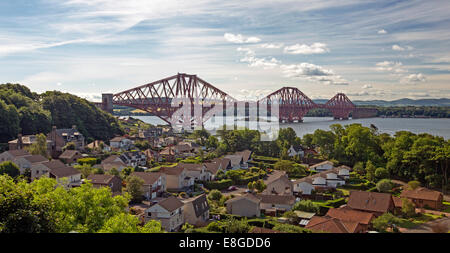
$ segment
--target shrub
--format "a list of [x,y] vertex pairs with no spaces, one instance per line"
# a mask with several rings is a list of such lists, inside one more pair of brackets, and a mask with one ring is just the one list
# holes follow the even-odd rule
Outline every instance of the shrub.
[[216,181],[208,181],[202,182],[205,188],[210,189],[224,190],[233,185],[233,181],[230,179],[222,179],[224,180]]
[[208,231],[219,232],[223,232],[223,227],[220,226],[218,222],[215,221],[208,224],[207,229]]
[[215,189],[214,189],[212,190],[211,190],[208,196],[209,199],[212,200],[216,201],[220,201],[220,199],[221,199],[223,195],[222,194],[219,190]]
[[316,204],[310,200],[302,200],[294,204],[293,210],[296,210],[308,212],[313,212],[317,213],[320,211],[320,207]]
[[87,158],[81,158],[77,160],[77,163],[81,165],[87,164],[93,166],[98,163],[98,159],[97,158],[89,157]]
[[393,186],[392,182],[388,179],[381,179],[376,185],[377,190],[380,192],[387,192],[391,190],[392,190]]

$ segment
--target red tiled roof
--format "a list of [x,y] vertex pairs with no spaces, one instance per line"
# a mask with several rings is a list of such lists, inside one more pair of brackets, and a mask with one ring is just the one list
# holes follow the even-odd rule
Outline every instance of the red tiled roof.
[[403,197],[414,199],[420,199],[425,200],[438,201],[441,199],[442,193],[437,191],[431,190],[423,187],[419,187],[414,190],[403,190],[400,196]]
[[367,225],[369,225],[374,216],[372,213],[365,212],[349,209],[332,208],[330,209],[329,209],[326,215],[327,216],[338,219],[342,221],[355,222]]
[[350,233],[350,230],[347,229],[347,227],[354,227],[356,228],[354,224],[348,223],[347,226],[337,219],[328,217],[324,217],[314,216],[305,227],[307,229],[317,232],[341,233]]
[[383,213],[389,211],[392,200],[391,194],[385,193],[372,192],[358,191],[352,191],[351,190],[347,206],[353,209],[368,211],[375,212],[381,212]]

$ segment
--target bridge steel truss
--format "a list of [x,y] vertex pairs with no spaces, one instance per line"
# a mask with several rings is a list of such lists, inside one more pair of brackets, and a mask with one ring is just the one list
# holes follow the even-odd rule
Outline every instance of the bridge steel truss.
[[[112,104],[116,105],[132,107],[151,113],[159,117],[171,125],[189,121],[191,125],[201,125],[214,115],[220,115],[225,112],[230,112],[230,108],[226,108],[226,105],[233,104],[232,112],[234,112],[237,103],[242,103],[209,83],[194,75],[179,73],[173,76],[140,86],[112,95]],[[269,113],[272,104],[279,104],[279,120],[287,122],[301,121],[308,111],[315,108],[325,108],[331,111],[335,119],[348,119],[350,112],[354,111],[356,107],[348,98],[345,94],[341,93],[337,94],[325,104],[316,104],[302,92],[298,88],[292,87],[284,87],[276,91],[257,101],[258,109],[262,104],[266,104]],[[103,104],[98,104],[103,108],[107,108],[103,101]],[[190,108],[182,107],[189,104]],[[198,115],[193,118],[192,115]]]

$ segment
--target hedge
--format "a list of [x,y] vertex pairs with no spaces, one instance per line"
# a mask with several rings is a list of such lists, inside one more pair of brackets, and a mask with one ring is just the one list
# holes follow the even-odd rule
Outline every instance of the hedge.
[[230,179],[223,179],[219,181],[204,181],[200,182],[204,185],[204,187],[211,190],[212,189],[224,190],[233,185],[233,181]]
[[97,158],[87,157],[89,158],[81,158],[77,160],[77,163],[81,165],[86,164],[93,166],[94,165],[100,162],[98,160]]

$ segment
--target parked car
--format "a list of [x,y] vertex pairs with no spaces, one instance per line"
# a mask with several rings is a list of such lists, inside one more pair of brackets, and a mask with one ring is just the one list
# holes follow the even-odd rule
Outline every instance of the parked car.
[[231,191],[237,190],[237,187],[235,186],[231,186],[226,190]]

